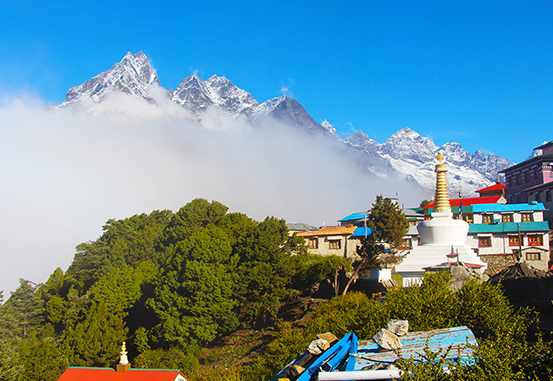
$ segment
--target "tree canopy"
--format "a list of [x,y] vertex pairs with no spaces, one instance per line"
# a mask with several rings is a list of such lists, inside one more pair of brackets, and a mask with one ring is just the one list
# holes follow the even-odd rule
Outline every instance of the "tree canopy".
[[[0,373],[9,379],[33,379],[56,380],[67,365],[86,366],[112,366],[117,359],[121,343],[125,339],[131,358],[138,356],[140,365],[163,366],[163,354],[170,355],[173,362],[194,368],[193,354],[197,349],[240,327],[266,326],[275,323],[281,299],[302,289],[309,289],[313,283],[325,278],[334,262],[330,259],[308,255],[303,239],[289,235],[285,221],[271,216],[259,222],[241,213],[227,213],[228,208],[219,202],[195,199],[174,213],[166,210],[136,215],[122,219],[111,219],[106,222],[99,239],[78,244],[73,262],[65,273],[58,267],[43,285],[24,280],[7,301],[0,306]],[[44,377],[32,376],[24,369],[35,369]],[[41,353],[41,358],[32,357],[32,352]],[[49,363],[52,371],[46,372]]]

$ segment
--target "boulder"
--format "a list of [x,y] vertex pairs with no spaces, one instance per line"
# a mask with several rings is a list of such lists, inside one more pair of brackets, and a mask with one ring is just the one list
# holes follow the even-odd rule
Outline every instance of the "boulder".
[[408,333],[409,329],[409,324],[407,320],[394,319],[390,319],[389,323],[388,321],[387,329],[391,332],[398,336],[403,336]]
[[398,336],[388,330],[383,328],[374,336],[373,335],[373,340],[382,348],[388,350],[393,350],[403,348],[401,342]]

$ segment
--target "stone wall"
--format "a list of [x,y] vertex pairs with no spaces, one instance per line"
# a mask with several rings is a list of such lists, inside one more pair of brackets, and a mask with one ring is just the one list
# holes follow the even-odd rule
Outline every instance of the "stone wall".
[[517,263],[518,259],[516,255],[512,254],[495,254],[491,255],[481,255],[479,256],[482,261],[488,264],[488,269],[484,272],[491,277],[500,271]]

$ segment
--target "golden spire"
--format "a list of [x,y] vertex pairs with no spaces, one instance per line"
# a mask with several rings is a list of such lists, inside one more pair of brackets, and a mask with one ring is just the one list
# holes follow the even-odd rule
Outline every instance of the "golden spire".
[[446,175],[447,170],[444,158],[441,152],[439,152],[436,158],[438,162],[435,169],[436,174],[436,181],[435,204],[433,210],[435,212],[451,212],[451,208],[449,198],[447,186]]

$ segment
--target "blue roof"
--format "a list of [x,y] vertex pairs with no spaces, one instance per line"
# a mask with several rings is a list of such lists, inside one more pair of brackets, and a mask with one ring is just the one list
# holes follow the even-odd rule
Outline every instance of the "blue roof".
[[[365,227],[357,227],[351,237],[365,237]],[[371,235],[372,234],[372,230],[368,227],[367,228],[367,235]]]
[[517,232],[520,224],[520,232],[537,231],[549,231],[549,227],[547,221],[542,221],[540,222],[533,222],[511,223],[485,224],[469,224],[469,233],[498,233]]
[[[473,212],[505,212],[526,211],[545,210],[544,203],[538,203],[508,204],[504,204],[492,203],[490,204],[475,204],[471,205]],[[463,212],[465,209],[463,206]]]
[[338,222],[347,221],[364,219],[366,216],[367,218],[370,213],[371,212],[358,212],[347,216],[339,220],[338,221]]

